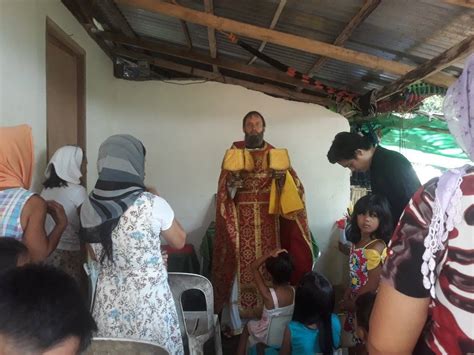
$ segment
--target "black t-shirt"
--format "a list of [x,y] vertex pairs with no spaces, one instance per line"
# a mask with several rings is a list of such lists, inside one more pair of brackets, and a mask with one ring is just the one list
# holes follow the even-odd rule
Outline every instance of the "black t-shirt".
[[372,159],[370,170],[371,187],[372,193],[381,195],[386,197],[389,202],[393,220],[396,225],[405,207],[413,195],[421,185],[419,180],[410,162],[400,153],[377,146]]

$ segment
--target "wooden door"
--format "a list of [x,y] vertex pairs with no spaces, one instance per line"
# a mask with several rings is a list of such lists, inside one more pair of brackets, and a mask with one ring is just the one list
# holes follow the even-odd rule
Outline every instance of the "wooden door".
[[[79,145],[86,154],[85,117],[85,51],[78,45],[51,20],[47,18],[46,27],[46,75],[47,97],[47,157],[48,161],[57,149],[65,145]],[[86,181],[86,170],[84,169],[82,182]]]

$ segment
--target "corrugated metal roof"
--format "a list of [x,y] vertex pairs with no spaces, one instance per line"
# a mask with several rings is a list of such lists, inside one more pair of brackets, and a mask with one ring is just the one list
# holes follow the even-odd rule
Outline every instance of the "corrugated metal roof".
[[149,37],[184,45],[186,44],[185,37],[178,19],[163,15],[146,11],[140,9],[128,7],[121,7],[121,11],[130,24],[133,30],[140,36]]
[[[350,49],[374,55],[383,58],[416,66],[434,57],[474,33],[474,10],[445,3],[441,0],[383,0],[379,5],[353,33],[344,46]],[[334,41],[338,35],[363,4],[363,0],[288,0],[277,24],[275,30],[330,43]],[[318,79],[344,89],[363,92],[374,88],[378,89],[396,79],[398,75],[376,72],[360,66],[330,59],[313,75]],[[125,6],[119,5],[120,9],[134,30],[139,35],[167,41],[185,46],[186,42],[181,25],[177,19]],[[269,27],[279,0],[214,0],[214,14],[219,16],[262,27]],[[302,72],[307,72],[320,56],[269,43],[264,50],[265,54]],[[243,63],[248,62],[252,55],[228,40],[221,33],[216,33],[218,57],[234,59]],[[188,23],[193,46],[197,48],[209,51],[206,27]],[[203,0],[177,0],[180,5],[204,12]],[[459,74],[462,67],[462,60],[444,71],[453,74]],[[246,42],[257,49],[261,42],[257,40],[242,38]],[[258,60],[252,65],[267,67],[267,63]]]

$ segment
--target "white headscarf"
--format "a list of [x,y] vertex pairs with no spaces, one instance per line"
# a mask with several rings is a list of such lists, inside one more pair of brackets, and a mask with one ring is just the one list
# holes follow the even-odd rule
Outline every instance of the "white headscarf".
[[451,133],[455,138],[457,142],[471,160],[474,160],[474,53],[467,60],[463,72],[456,82],[448,89],[444,103],[444,115]]
[[55,152],[48,164],[44,174],[46,178],[50,178],[51,167],[53,164],[57,175],[63,180],[69,183],[80,184],[80,179],[82,175],[81,170],[81,166],[83,158],[83,152],[81,148],[77,146],[68,145],[60,148]]

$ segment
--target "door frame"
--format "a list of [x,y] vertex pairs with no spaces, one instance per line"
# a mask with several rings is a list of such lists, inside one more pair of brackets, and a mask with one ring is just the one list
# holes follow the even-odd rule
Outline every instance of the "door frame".
[[[84,152],[84,159],[86,156],[86,64],[85,59],[86,53],[84,49],[80,46],[50,18],[46,17],[45,55],[45,68],[47,67],[48,41],[50,41],[62,49],[76,58],[77,62],[77,142]],[[48,133],[48,117],[46,117],[46,151],[48,162],[51,157],[52,152],[49,151]],[[86,187],[87,175],[87,169],[84,167],[82,183]],[[46,97],[46,116],[48,111],[48,100]],[[46,72],[46,91],[47,93],[48,77]]]

